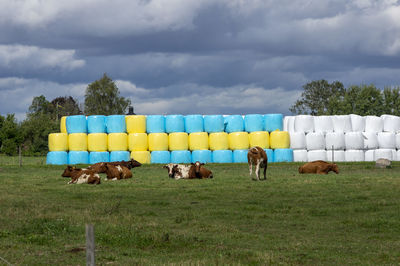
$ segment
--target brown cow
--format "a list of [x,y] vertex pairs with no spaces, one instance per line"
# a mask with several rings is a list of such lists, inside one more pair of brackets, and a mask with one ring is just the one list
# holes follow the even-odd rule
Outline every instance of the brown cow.
[[105,163],[104,166],[105,168],[105,172],[107,176],[107,179],[116,180],[132,178],[132,172],[127,167],[120,165],[114,165],[109,163]]
[[332,171],[336,173],[337,175],[339,172],[339,170],[337,165],[333,163],[329,163],[325,161],[319,160],[315,161],[304,164],[303,166],[300,166],[298,170],[300,174],[305,173],[327,174],[328,174],[329,171]]
[[71,181],[68,182],[68,184],[81,184],[85,183],[90,184],[100,184],[100,176],[95,172],[93,170],[76,168],[71,166],[67,166],[62,175],[64,177],[71,177]]
[[266,173],[268,161],[267,155],[265,151],[265,150],[258,146],[256,146],[249,149],[247,154],[250,176],[252,175],[252,166],[255,165],[255,172],[257,179],[251,178],[254,180],[260,180],[259,176],[260,172],[260,168],[264,168],[263,175],[264,173],[264,180],[266,180]]
[[[141,163],[133,159],[129,160],[131,161],[125,161],[109,162],[107,163],[115,166],[119,165],[124,166],[129,169],[130,169],[141,166]],[[96,163],[88,167],[88,169],[90,169],[98,173],[105,173],[105,168],[104,166],[105,162],[98,162],[100,163]]]
[[197,161],[194,164],[193,162],[189,170],[189,179],[197,178],[201,179],[208,178],[213,178],[213,173],[209,170],[207,168],[203,167],[204,163],[199,163],[201,162]]

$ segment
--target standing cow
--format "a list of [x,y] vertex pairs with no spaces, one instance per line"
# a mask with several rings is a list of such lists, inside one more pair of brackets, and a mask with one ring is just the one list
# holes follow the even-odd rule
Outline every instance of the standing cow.
[[249,168],[250,176],[252,175],[252,167],[254,164],[255,168],[255,172],[257,179],[251,178],[254,180],[260,180],[259,176],[260,174],[260,168],[264,168],[263,175],[264,173],[264,180],[266,180],[266,173],[268,161],[267,155],[265,151],[265,150],[258,146],[257,146],[250,148],[247,155]]

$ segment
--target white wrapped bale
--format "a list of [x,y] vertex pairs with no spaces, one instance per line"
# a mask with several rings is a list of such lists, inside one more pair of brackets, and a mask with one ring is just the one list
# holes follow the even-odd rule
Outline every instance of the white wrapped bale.
[[369,161],[367,162],[374,161],[375,161],[375,149],[370,149],[372,150],[366,150],[365,153],[364,158],[365,156],[364,161]]
[[363,132],[364,130],[365,132],[365,118],[361,116],[353,114],[350,115],[350,116],[352,131],[358,132],[357,131]]
[[321,132],[311,132],[306,135],[306,142],[307,150],[320,150],[325,149],[325,141],[324,134]]
[[362,150],[346,150],[345,153],[345,161],[348,162],[359,162],[364,161],[365,157],[364,156],[364,151]]
[[391,115],[382,115],[381,118],[383,121],[383,131],[396,133],[396,132],[400,131],[400,117]]
[[295,115],[294,126],[294,130],[297,132],[302,132],[306,133],[313,132],[314,130],[314,117],[310,115],[297,115],[296,117]]
[[290,132],[290,148],[295,150],[296,149],[306,149],[306,136],[304,132]]
[[307,150],[293,150],[293,158],[294,162],[307,162],[308,160],[307,154]]
[[333,127],[335,132],[342,132],[346,133],[347,132],[351,132],[352,130],[351,120],[349,115],[334,115],[336,116],[332,116]]
[[374,155],[374,161],[375,161],[382,158],[385,159],[387,159],[391,161],[393,160],[393,150],[391,149],[376,149]]
[[345,144],[346,150],[360,150],[364,148],[364,138],[361,132],[349,132],[345,133]]
[[283,126],[283,131],[294,132],[295,130],[294,131],[294,126],[295,116],[286,116],[284,117]]
[[379,132],[377,136],[378,140],[378,144],[380,149],[395,149],[396,147],[396,136],[394,132]]
[[395,135],[396,145],[396,149],[400,149],[400,133],[398,133]]
[[383,121],[380,117],[374,116],[366,116],[365,119],[365,132],[372,132],[377,133],[383,131]]
[[315,116],[314,119],[314,131],[317,132],[327,133],[328,132],[333,132],[333,127],[332,120],[331,116]]
[[379,147],[378,142],[378,138],[376,133],[372,132],[364,132],[362,133],[364,140],[364,149],[376,149]]
[[396,153],[396,161],[400,161],[400,150],[397,150]]
[[397,151],[394,149],[392,149],[392,160],[394,161],[398,161],[399,159],[397,157]]
[[307,152],[307,156],[308,162],[310,162],[318,160],[322,160],[327,161],[327,151],[325,150],[312,150]]
[[327,150],[327,160],[329,161],[340,162],[344,162],[345,160],[345,151],[343,150],[334,150],[332,155],[332,150]]
[[331,150],[333,145],[333,149],[336,150],[344,150],[345,148],[345,140],[344,133],[342,132],[328,132],[325,137],[325,141],[326,147],[327,150]]

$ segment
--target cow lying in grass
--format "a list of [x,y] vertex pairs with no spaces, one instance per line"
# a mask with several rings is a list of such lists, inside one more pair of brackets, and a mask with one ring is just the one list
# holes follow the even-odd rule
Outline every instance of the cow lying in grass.
[[168,174],[170,178],[179,179],[194,179],[213,178],[213,176],[212,172],[204,167],[203,166],[204,164],[197,161],[196,163],[192,163],[191,165],[175,164],[171,163],[163,166],[164,169],[165,167],[168,171]]
[[255,174],[257,178],[257,179],[251,178],[254,180],[260,180],[260,168],[264,168],[263,175],[264,173],[264,180],[266,180],[266,173],[268,161],[267,155],[264,149],[260,148],[262,147],[255,146],[255,147],[250,148],[247,155],[249,168],[250,178],[252,174],[252,167],[254,164],[255,168]]
[[204,167],[204,163],[200,163],[199,161],[194,162],[196,163],[192,163],[192,164],[189,171],[189,178],[198,178],[202,179],[207,178],[213,178],[213,173],[208,169]]
[[114,165],[110,163],[104,163],[104,167],[106,175],[108,180],[116,180],[132,178],[132,174],[131,170],[124,166],[120,165]]
[[[109,162],[107,163],[116,166],[121,165],[119,166],[123,166],[129,169],[130,169],[141,166],[141,163],[133,159],[129,160],[131,161],[125,161]],[[96,163],[88,167],[88,169],[90,169],[98,173],[105,173],[105,169],[104,166],[105,162],[98,162],[100,163]]]
[[337,165],[333,163],[329,163],[321,160],[316,160],[318,161],[309,162],[305,164],[302,166],[300,166],[298,170],[300,174],[305,173],[327,174],[328,174],[329,171],[332,171],[336,173],[337,175],[339,172],[339,170]]
[[71,180],[67,183],[70,184],[81,184],[85,183],[90,184],[100,184],[100,177],[97,173],[92,170],[88,169],[82,169],[70,166],[67,166],[62,175],[62,177],[71,177]]

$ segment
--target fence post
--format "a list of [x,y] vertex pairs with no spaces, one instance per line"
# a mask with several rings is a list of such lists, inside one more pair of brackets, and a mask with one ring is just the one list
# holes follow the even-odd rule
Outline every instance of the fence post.
[[95,264],[95,243],[94,230],[94,226],[90,224],[86,224],[86,265],[89,266],[94,266]]
[[332,163],[334,163],[334,145],[332,145]]

